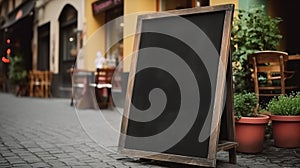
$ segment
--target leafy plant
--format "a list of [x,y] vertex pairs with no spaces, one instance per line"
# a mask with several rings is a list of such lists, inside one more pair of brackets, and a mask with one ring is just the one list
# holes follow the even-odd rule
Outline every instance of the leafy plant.
[[23,62],[23,58],[20,56],[14,56],[10,58],[10,62],[11,60],[9,67],[9,74],[8,72],[9,80],[14,84],[21,84],[25,82],[27,78],[27,72],[24,67]]
[[235,89],[237,92],[241,92],[245,90],[250,92],[251,84],[250,80],[251,78],[251,74],[249,64],[247,60],[248,55],[253,53],[257,51],[268,50],[275,50],[279,46],[279,42],[282,37],[278,26],[281,21],[281,18],[273,18],[267,15],[264,10],[264,6],[262,6],[257,8],[253,8],[249,10],[238,10],[238,16],[234,18],[233,23],[231,38],[233,69],[234,80],[239,82],[235,82]]
[[273,98],[267,105],[266,110],[270,112],[275,115],[300,115],[300,92],[296,92],[298,93],[292,93],[289,95],[281,95]]
[[235,116],[239,119],[242,117],[252,117],[257,116],[256,110],[256,106],[258,102],[258,100],[255,93],[251,92],[247,92],[249,93],[235,93],[234,96],[234,112]]

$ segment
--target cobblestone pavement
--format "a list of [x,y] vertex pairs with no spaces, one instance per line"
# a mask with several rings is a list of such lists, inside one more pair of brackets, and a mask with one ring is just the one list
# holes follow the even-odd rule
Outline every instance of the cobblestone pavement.
[[[0,167],[56,167],[60,168],[67,167],[78,167],[83,168],[88,167],[111,168],[130,168],[159,168],[163,167],[167,168],[196,167],[184,165],[155,161],[148,161],[125,157],[113,152],[107,150],[98,144],[97,138],[88,134],[89,130],[83,129],[82,122],[84,119],[80,122],[73,107],[69,106],[70,101],[67,99],[58,99],[54,98],[46,99],[19,97],[9,94],[0,93]],[[254,167],[259,168],[270,167],[274,168],[279,167],[292,167],[290,168],[300,167],[300,149],[283,149],[274,147],[271,140],[267,140],[263,152],[259,154],[237,154],[238,164],[228,164],[228,152],[218,152],[217,167],[225,168],[229,167],[238,168]],[[92,120],[85,128],[98,124],[93,120],[95,111],[91,110],[79,111],[80,117]],[[116,117],[116,112],[107,110],[102,112],[106,115],[111,116],[108,120],[118,128],[120,124],[120,117]],[[104,143],[108,143],[114,141],[109,138],[116,135],[108,135]],[[100,133],[102,138],[107,136]],[[112,149],[117,147],[112,145]]]

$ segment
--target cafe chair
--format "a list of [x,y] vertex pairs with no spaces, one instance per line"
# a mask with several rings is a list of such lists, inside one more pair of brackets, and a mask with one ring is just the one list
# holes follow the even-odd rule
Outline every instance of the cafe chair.
[[254,84],[254,89],[258,99],[262,97],[267,97],[271,98],[278,95],[282,94],[286,94],[287,90],[292,90],[298,87],[295,85],[289,85],[286,83],[288,79],[291,79],[294,75],[294,71],[286,71],[286,64],[288,60],[288,55],[286,52],[276,51],[259,51],[248,56],[249,61],[252,66],[252,77]]
[[31,70],[30,72],[29,70],[29,96],[32,97],[38,97],[47,98],[52,96],[51,91],[51,86],[53,73],[50,71]]
[[44,85],[44,90],[45,88],[44,93],[46,98],[51,97],[52,97],[51,88],[53,73],[54,72],[48,71],[44,71],[45,78]]
[[97,68],[96,74],[95,77],[95,88],[96,98],[100,109],[102,108],[106,108],[113,107],[112,95],[111,94],[112,84],[112,80],[115,69],[113,68]]
[[44,97],[44,85],[45,77],[43,72],[35,70],[31,70],[30,72],[29,70],[29,96],[32,97]]

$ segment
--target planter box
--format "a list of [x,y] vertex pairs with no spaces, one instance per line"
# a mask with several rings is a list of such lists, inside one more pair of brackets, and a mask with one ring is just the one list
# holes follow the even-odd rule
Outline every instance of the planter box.
[[266,125],[269,121],[269,116],[265,115],[257,117],[243,117],[235,122],[236,136],[236,140],[239,144],[237,148],[238,153],[239,152],[246,153],[257,153],[262,151],[263,147],[264,138]]
[[285,116],[275,115],[271,115],[271,117],[273,133],[274,142],[275,146],[279,147],[290,148],[295,148],[300,147],[300,116]]

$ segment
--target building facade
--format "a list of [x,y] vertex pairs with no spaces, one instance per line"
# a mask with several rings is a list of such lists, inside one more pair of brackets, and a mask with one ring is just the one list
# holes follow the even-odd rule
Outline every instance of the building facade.
[[[280,28],[284,36],[281,45],[282,50],[288,51],[292,53],[296,53],[300,52],[300,48],[296,41],[300,36],[293,22],[299,14],[296,14],[297,10],[290,10],[299,6],[299,1],[286,3],[279,0],[268,1],[266,0],[142,0],[63,0],[41,0],[37,1],[27,0],[0,0],[0,22],[1,26],[0,33],[1,47],[0,49],[2,61],[0,65],[0,69],[1,73],[7,73],[8,61],[7,50],[8,46],[12,48],[10,55],[21,54],[24,58],[27,70],[35,69],[40,70],[49,70],[54,72],[52,91],[54,97],[70,97],[71,91],[71,79],[69,69],[73,67],[90,71],[95,71],[96,68],[95,63],[96,54],[100,52],[104,56],[110,61],[108,66],[122,65],[123,79],[122,80],[126,81],[126,75],[130,69],[130,57],[133,51],[134,36],[135,32],[137,15],[144,13],[164,11],[201,6],[226,4],[230,3],[235,4],[235,9],[248,9],[255,6],[266,5],[266,11],[272,16],[277,16],[282,17],[284,21]],[[9,38],[11,44],[7,44]]]
[[79,42],[79,38],[84,25],[84,1],[64,0],[60,1],[52,0],[42,0],[40,1],[36,1],[35,10],[36,13],[35,18],[35,23],[33,27],[34,32],[33,43],[33,69],[42,70],[51,70],[54,74],[52,84],[52,94],[56,97],[69,97],[71,89],[71,78],[68,70],[74,66],[76,59]]

